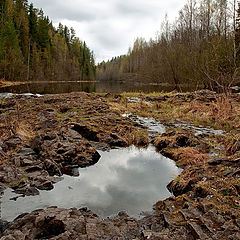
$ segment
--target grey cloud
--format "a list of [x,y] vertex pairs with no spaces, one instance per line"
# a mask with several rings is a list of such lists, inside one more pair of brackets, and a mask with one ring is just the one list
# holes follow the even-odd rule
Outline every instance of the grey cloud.
[[[43,5],[45,1],[46,3],[46,4],[43,9],[46,14],[49,15],[50,19],[55,19],[53,20],[61,21],[61,19],[65,19],[82,22],[83,21],[90,21],[95,20],[97,16],[88,8],[84,6],[79,5],[75,6],[74,5],[70,5],[68,1],[58,1],[58,3],[54,4],[50,3],[50,1],[46,1],[45,0],[40,4]],[[39,2],[36,6],[40,6]]]
[[70,27],[74,27],[81,39],[86,41],[91,49],[96,53],[97,61],[101,60],[122,54],[127,51],[128,47],[133,44],[134,39],[138,37],[144,37],[148,40],[150,37],[154,38],[156,33],[159,29],[166,12],[168,12],[171,19],[177,16],[178,12],[187,0],[170,0],[166,1],[156,0],[93,0],[88,1],[82,0],[40,0],[42,1],[32,0],[35,6],[43,9],[46,15],[48,15],[53,22],[62,22]]
[[128,16],[144,18],[149,18],[149,16],[153,17],[154,16],[159,13],[158,12],[157,9],[161,10],[159,5],[160,4],[156,5],[156,2],[151,0],[149,1],[145,1],[144,3],[141,1],[131,0],[133,1],[119,1],[116,5],[117,12],[119,12],[119,14],[125,16],[127,15]]

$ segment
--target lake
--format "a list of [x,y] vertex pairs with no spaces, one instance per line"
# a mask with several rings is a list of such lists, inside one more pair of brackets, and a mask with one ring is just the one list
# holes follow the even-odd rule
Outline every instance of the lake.
[[[15,86],[0,88],[0,92],[17,93],[22,94],[20,93],[47,94],[69,93],[72,92],[80,92],[82,91],[90,93],[92,92],[103,93],[111,92],[111,93],[134,92],[143,92],[147,93],[154,92],[169,92],[174,90],[174,86],[166,86],[158,84],[144,84],[137,82],[123,82],[119,81],[91,82],[79,82],[81,81],[76,82],[72,81],[73,82],[35,82],[23,84]],[[185,91],[197,90],[192,87],[182,87],[182,91],[187,92]]]

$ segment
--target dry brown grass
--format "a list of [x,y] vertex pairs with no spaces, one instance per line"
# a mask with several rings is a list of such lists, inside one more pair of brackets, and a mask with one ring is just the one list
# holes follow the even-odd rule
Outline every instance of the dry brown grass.
[[235,116],[236,112],[232,105],[231,101],[228,97],[224,96],[219,96],[216,100],[215,102],[207,103],[202,103],[196,100],[193,100],[186,108],[184,112],[186,114],[190,113],[191,114],[197,114],[202,116],[203,117],[207,117],[214,121],[215,120],[227,121],[230,117]]
[[154,142],[154,146],[159,150],[163,149],[161,148],[166,148],[168,146],[173,146],[173,144],[174,144],[176,140],[176,136],[157,136],[159,137],[155,138]]
[[133,144],[136,146],[140,147],[144,147],[148,146],[150,142],[147,130],[143,130],[141,129],[137,131],[136,131],[134,135]]
[[[191,121],[195,125],[201,125],[208,126],[212,127],[216,129],[231,130],[240,126],[240,121],[239,117],[237,113],[240,110],[238,104],[233,104],[231,99],[228,97],[220,95],[215,101],[209,102],[203,102],[196,100],[189,102],[178,104],[172,104],[169,106],[167,108],[168,111],[163,111],[167,109],[162,107],[163,112],[162,115],[168,117],[178,118],[187,121]],[[166,105],[170,103],[162,103]]]
[[192,165],[196,165],[204,163],[208,158],[208,156],[200,152],[196,149],[192,147],[181,147],[183,148],[178,148],[173,150],[173,154],[175,155],[176,159],[178,159],[178,164],[181,165],[187,165],[191,164]]
[[240,134],[233,134],[235,135],[231,135],[226,138],[224,142],[226,151],[226,155],[229,156],[234,154],[238,151],[240,150]]
[[175,161],[178,166],[182,166],[184,167],[189,165],[193,165],[198,166],[203,164],[204,166],[208,157],[208,156],[200,152],[196,149],[192,147],[180,147],[178,148],[166,148],[161,151],[162,154],[169,157]]
[[22,122],[17,123],[16,129],[15,133],[16,131],[16,135],[17,134],[24,136],[29,139],[33,138],[34,136],[34,132],[31,125],[27,123],[22,121]]

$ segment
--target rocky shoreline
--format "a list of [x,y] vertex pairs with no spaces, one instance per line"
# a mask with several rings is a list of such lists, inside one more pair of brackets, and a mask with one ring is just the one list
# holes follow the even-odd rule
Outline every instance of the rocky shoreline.
[[[226,144],[229,137],[228,132],[224,128],[219,136],[213,133],[205,132],[197,134],[187,126],[176,124],[180,121],[174,116],[170,119],[166,114],[168,105],[173,104],[180,107],[190,104],[191,109],[182,115],[194,114],[192,101],[198,106],[205,105],[201,110],[203,115],[211,108],[216,106],[218,96],[214,92],[203,91],[195,93],[183,94],[178,93],[151,95],[141,94],[134,98],[127,97],[123,95],[107,94],[103,95],[82,93],[77,93],[39,96],[24,96],[20,95],[0,100],[0,176],[1,192],[7,187],[11,188],[17,193],[26,196],[39,194],[39,190],[51,190],[64,173],[73,176],[78,175],[78,168],[89,166],[97,162],[100,157],[98,149],[105,150],[117,147],[126,147],[133,144],[137,146],[147,146],[151,141],[163,155],[175,160],[177,165],[183,168],[182,173],[167,186],[174,196],[155,204],[153,212],[139,220],[129,217],[126,212],[121,212],[116,216],[103,219],[86,208],[80,209],[62,209],[55,207],[39,210],[18,216],[12,223],[1,222],[0,226],[2,233],[1,239],[180,239],[213,239],[240,239],[240,204],[239,200],[240,190],[240,158],[238,141],[234,139],[234,145]],[[148,134],[146,128],[131,118],[122,115],[128,112],[138,115],[157,118],[167,126],[166,132],[162,134]],[[240,99],[239,95],[230,95],[232,107],[237,109]],[[237,113],[229,118],[229,124],[233,122],[237,125],[240,121],[234,117]],[[233,135],[238,132],[238,127],[230,131]]]

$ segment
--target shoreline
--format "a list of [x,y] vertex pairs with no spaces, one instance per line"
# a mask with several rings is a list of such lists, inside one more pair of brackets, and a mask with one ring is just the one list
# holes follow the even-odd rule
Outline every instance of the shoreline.
[[15,82],[7,81],[0,79],[0,88],[8,87],[13,86],[21,85],[22,84],[26,84],[26,82]]
[[73,81],[32,81],[18,82],[14,82],[2,80],[0,80],[0,88],[8,87],[12,86],[16,86],[25,84],[29,84],[38,83],[36,84],[43,83],[72,83],[70,82],[79,83],[97,83],[98,81],[85,80]]

